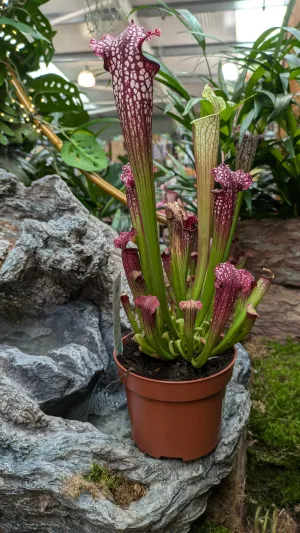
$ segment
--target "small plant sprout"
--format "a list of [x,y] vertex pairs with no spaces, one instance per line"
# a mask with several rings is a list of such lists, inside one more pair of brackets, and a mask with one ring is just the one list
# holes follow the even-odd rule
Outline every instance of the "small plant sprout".
[[159,64],[143,55],[142,45],[146,40],[161,35],[159,30],[147,32],[132,21],[118,38],[107,34],[100,41],[90,40],[94,53],[104,59],[104,68],[111,73],[113,91],[130,162],[123,169],[122,180],[124,184],[133,227],[130,232],[122,233],[115,240],[115,246],[121,249],[125,274],[132,293],[134,304],[132,308],[128,295],[122,295],[121,301],[134,332],[134,338],[144,354],[169,361],[182,357],[198,368],[202,367],[211,356],[216,356],[229,349],[250,332],[258,316],[256,308],[271,283],[272,273],[266,269],[257,283],[247,270],[237,268],[226,260],[228,243],[232,239],[231,230],[234,221],[238,196],[250,187],[252,180],[250,172],[252,157],[252,145],[248,137],[240,144],[238,157],[241,167],[232,171],[227,164],[217,164],[219,145],[220,113],[226,107],[223,99],[217,96],[209,85],[204,88],[203,97],[211,103],[213,114],[196,119],[193,124],[196,168],[198,217],[188,212],[176,194],[166,194],[164,204],[169,234],[169,246],[161,253],[157,224],[152,152],[152,129],[153,83],[159,68]]

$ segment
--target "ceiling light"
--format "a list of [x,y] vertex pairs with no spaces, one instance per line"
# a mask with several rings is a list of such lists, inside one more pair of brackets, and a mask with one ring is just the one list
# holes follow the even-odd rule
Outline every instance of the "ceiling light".
[[222,70],[224,78],[227,81],[235,81],[239,78],[238,77],[239,74],[237,65],[233,63],[226,63],[222,65]]
[[90,71],[88,70],[84,70],[79,73],[77,81],[78,81],[78,85],[82,86],[80,87],[85,87],[87,88],[95,86],[96,81],[95,80],[94,74]]

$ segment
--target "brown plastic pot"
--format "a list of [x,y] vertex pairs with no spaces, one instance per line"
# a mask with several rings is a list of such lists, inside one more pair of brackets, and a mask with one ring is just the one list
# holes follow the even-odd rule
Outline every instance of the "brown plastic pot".
[[[213,376],[197,380],[176,382],[172,381],[163,381],[146,378],[127,371],[119,362],[114,351],[114,357],[120,377],[125,386],[133,440],[142,451],[155,458],[180,458],[185,461],[194,460],[209,453],[217,446],[220,436],[223,400],[226,387],[232,376],[233,368],[237,355],[235,350],[235,357],[228,367]],[[129,336],[123,337],[123,345]]]

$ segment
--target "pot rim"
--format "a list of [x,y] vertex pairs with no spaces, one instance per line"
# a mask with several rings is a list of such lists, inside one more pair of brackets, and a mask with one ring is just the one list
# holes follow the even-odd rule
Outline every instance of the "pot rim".
[[[173,385],[173,386],[177,385],[194,384],[198,382],[202,382],[206,381],[211,380],[225,373],[235,364],[237,357],[237,350],[236,345],[233,346],[234,352],[234,357],[227,367],[226,367],[221,371],[205,378],[201,378],[194,380],[180,381],[176,381],[158,380],[144,377],[127,370],[118,360],[115,348],[113,354],[114,359],[117,365],[123,370],[126,375],[130,375],[144,381],[153,383]],[[133,334],[131,332],[122,338],[122,342]]]

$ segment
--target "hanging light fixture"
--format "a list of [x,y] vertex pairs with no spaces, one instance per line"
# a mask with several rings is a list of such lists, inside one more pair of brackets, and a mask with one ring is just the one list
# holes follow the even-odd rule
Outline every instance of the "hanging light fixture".
[[79,73],[77,80],[79,86],[88,88],[90,87],[94,87],[96,82],[94,75],[92,72],[86,69]]

